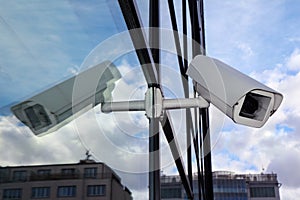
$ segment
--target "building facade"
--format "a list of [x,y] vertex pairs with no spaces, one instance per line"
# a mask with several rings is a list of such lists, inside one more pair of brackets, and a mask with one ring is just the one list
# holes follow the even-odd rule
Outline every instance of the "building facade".
[[132,200],[131,193],[128,188],[124,187],[121,183],[121,179],[117,176],[115,172],[103,163],[96,162],[92,160],[83,160],[76,164],[43,165],[29,166],[0,167],[0,200],[28,200],[33,199],[38,200],[42,199],[44,200],[48,199],[55,200],[57,199],[70,200]]
[[[213,180],[214,200],[280,200],[280,196],[279,191],[280,185],[277,179],[277,175],[273,173],[269,174],[262,173],[260,174],[237,174],[230,172],[220,171],[213,173]],[[186,199],[183,187],[182,188],[180,177],[178,176],[161,176],[161,191],[162,199],[167,200],[177,200]],[[198,180],[197,176],[194,176],[193,186],[194,190],[195,199],[199,199],[199,194],[198,185]]]

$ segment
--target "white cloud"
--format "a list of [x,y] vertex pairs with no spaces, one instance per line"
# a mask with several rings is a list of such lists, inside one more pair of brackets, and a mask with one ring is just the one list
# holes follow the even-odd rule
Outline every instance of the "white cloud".
[[287,65],[288,69],[294,71],[299,71],[300,69],[300,51],[297,47],[297,50],[296,48],[289,59],[288,58]]
[[300,195],[300,188],[290,188],[283,185],[280,189],[280,196],[282,200],[293,200],[297,199]]
[[286,39],[289,41],[290,42],[300,42],[300,37],[291,37]]
[[244,59],[245,58],[248,58],[252,56],[254,53],[250,45],[245,43],[238,42],[237,44],[237,48],[241,50],[243,54]]
[[[300,188],[300,179],[299,181],[300,175],[299,176],[300,161],[299,157],[300,153],[300,149],[299,142],[296,142],[299,144],[289,145],[290,144],[285,145],[285,149],[277,152],[276,157],[275,157],[270,161],[270,165],[268,166],[268,170],[270,171],[274,171],[279,172],[278,175],[279,178],[281,183],[285,186],[291,188]],[[282,149],[283,146],[280,145]],[[281,139],[285,139],[287,138],[283,138]]]
[[19,126],[15,118],[10,116],[2,116],[0,119],[0,143],[1,161],[1,165],[14,165],[37,164],[52,163],[63,162],[64,159],[66,163],[67,162],[78,161],[81,155],[84,155],[84,149],[80,145],[77,138],[72,132],[72,127],[70,126],[65,127],[61,130],[65,134],[59,133],[49,135],[42,137],[37,137],[32,134],[29,129],[23,126]]

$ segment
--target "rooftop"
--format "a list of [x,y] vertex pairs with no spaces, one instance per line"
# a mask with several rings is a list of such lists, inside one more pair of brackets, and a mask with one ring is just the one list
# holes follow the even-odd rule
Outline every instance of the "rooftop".
[[[277,178],[277,174],[273,173],[269,173],[251,174],[235,174],[234,172],[226,171],[217,171],[213,172],[213,179],[224,179],[231,180],[240,179],[244,179],[247,181],[256,182],[254,181],[263,182],[278,182]],[[181,182],[180,176],[178,175],[169,175],[171,176],[166,175],[162,175],[161,178],[161,182],[164,183],[172,183]],[[197,179],[197,174],[194,174],[194,179]]]

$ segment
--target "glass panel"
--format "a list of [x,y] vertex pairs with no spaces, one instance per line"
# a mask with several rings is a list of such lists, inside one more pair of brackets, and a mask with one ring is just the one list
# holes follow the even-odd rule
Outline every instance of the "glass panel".
[[36,187],[32,188],[32,198],[46,198],[50,196],[50,187]]
[[105,196],[106,190],[106,186],[104,185],[89,185],[87,189],[87,196]]
[[274,187],[251,187],[250,190],[250,196],[253,197],[261,197],[259,198],[266,197],[275,197],[275,191]]
[[41,169],[43,170],[38,170],[37,173],[39,175],[50,175],[51,173],[51,169]]
[[63,169],[61,170],[62,174],[67,175],[71,175],[75,174],[75,169],[73,168],[65,168],[67,169]]
[[161,197],[164,198],[168,199],[169,198],[180,198],[182,197],[181,192],[181,188],[163,188],[161,191]]
[[76,196],[76,186],[62,186],[58,187],[58,195],[56,196],[61,197],[69,197]]
[[84,176],[87,178],[95,178],[97,175],[97,168],[85,168],[84,171]]
[[20,189],[4,189],[3,194],[3,199],[15,199],[13,200],[21,199],[22,195],[22,190]]
[[27,178],[27,172],[22,170],[23,171],[14,171],[13,174],[13,180],[16,181],[25,181]]

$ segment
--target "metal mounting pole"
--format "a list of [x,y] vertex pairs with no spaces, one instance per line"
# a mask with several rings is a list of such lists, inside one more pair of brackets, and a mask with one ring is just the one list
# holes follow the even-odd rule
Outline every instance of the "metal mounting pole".
[[160,200],[160,159],[159,142],[160,144],[159,135],[159,120],[163,109],[162,102],[162,97],[160,89],[156,87],[150,87],[147,91],[145,97],[145,107],[146,115],[149,119],[149,200]]
[[213,191],[212,171],[211,156],[211,146],[210,135],[209,120],[208,109],[206,108],[202,108],[201,111],[202,122],[203,136],[204,141],[203,145],[204,151],[204,163],[205,175],[204,173],[205,179],[205,191],[206,199],[208,200],[213,199],[214,196]]
[[[155,97],[156,91],[155,93],[155,88],[148,84],[148,87],[152,87],[151,89],[153,94],[152,105],[152,117],[149,118],[149,200],[160,200],[160,152],[159,124],[160,123],[159,118],[155,117]],[[159,22],[160,18],[159,5],[159,0],[149,0],[149,27],[154,27],[154,29],[150,29],[149,36],[149,46],[150,46],[153,59],[158,77],[157,83],[158,83],[157,87],[159,88],[160,80],[160,52],[159,48],[160,44],[159,31],[160,24]],[[157,48],[151,48],[155,46]]]
[[160,200],[160,160],[159,141],[159,118],[154,117],[149,119],[149,200]]

